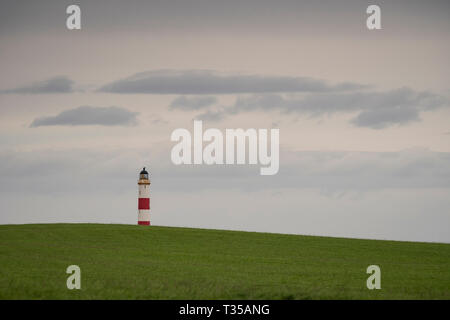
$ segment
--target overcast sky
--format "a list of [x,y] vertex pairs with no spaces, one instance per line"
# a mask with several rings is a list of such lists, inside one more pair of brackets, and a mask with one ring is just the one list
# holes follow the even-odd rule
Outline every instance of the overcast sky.
[[[120,1],[77,1],[81,8],[81,30],[67,30],[65,8],[74,1],[4,1],[0,4],[0,223],[90,222],[135,224],[137,219],[137,174],[144,165],[151,172],[152,224],[163,225],[399,240],[450,242],[450,27],[450,1],[293,1],[246,0]],[[280,170],[276,176],[259,176],[259,166],[174,166],[170,160],[171,134],[176,127],[193,130],[193,119],[202,119],[204,128],[280,128]],[[381,6],[382,30],[369,31],[366,27],[366,8],[370,3]]]

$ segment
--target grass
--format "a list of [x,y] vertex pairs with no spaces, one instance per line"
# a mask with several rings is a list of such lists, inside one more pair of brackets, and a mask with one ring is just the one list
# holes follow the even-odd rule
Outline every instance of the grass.
[[[146,226],[87,224],[39,224],[35,225],[0,225],[0,299],[450,299],[450,244],[405,242],[351,239],[215,230]],[[72,263],[81,267],[81,290],[67,290],[65,269]],[[381,290],[368,290],[366,286],[366,268],[373,263],[381,268]]]

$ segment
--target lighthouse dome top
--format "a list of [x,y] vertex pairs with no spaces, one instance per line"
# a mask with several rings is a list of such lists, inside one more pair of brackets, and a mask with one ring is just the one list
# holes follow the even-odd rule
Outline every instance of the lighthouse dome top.
[[149,184],[149,175],[147,171],[145,170],[145,166],[140,173],[139,176],[139,183],[145,184]]

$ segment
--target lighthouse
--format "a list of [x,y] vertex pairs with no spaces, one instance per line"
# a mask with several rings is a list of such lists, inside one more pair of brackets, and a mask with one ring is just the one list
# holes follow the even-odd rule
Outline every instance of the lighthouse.
[[150,184],[149,175],[147,171],[146,172],[145,166],[139,175],[138,186],[138,225],[150,225]]

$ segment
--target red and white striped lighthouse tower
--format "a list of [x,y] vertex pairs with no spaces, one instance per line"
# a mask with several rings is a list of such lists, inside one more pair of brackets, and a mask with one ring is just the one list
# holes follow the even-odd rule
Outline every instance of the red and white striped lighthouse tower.
[[144,167],[139,176],[138,185],[139,192],[138,199],[138,225],[150,225],[150,189],[149,191],[150,183],[148,172],[147,172]]

